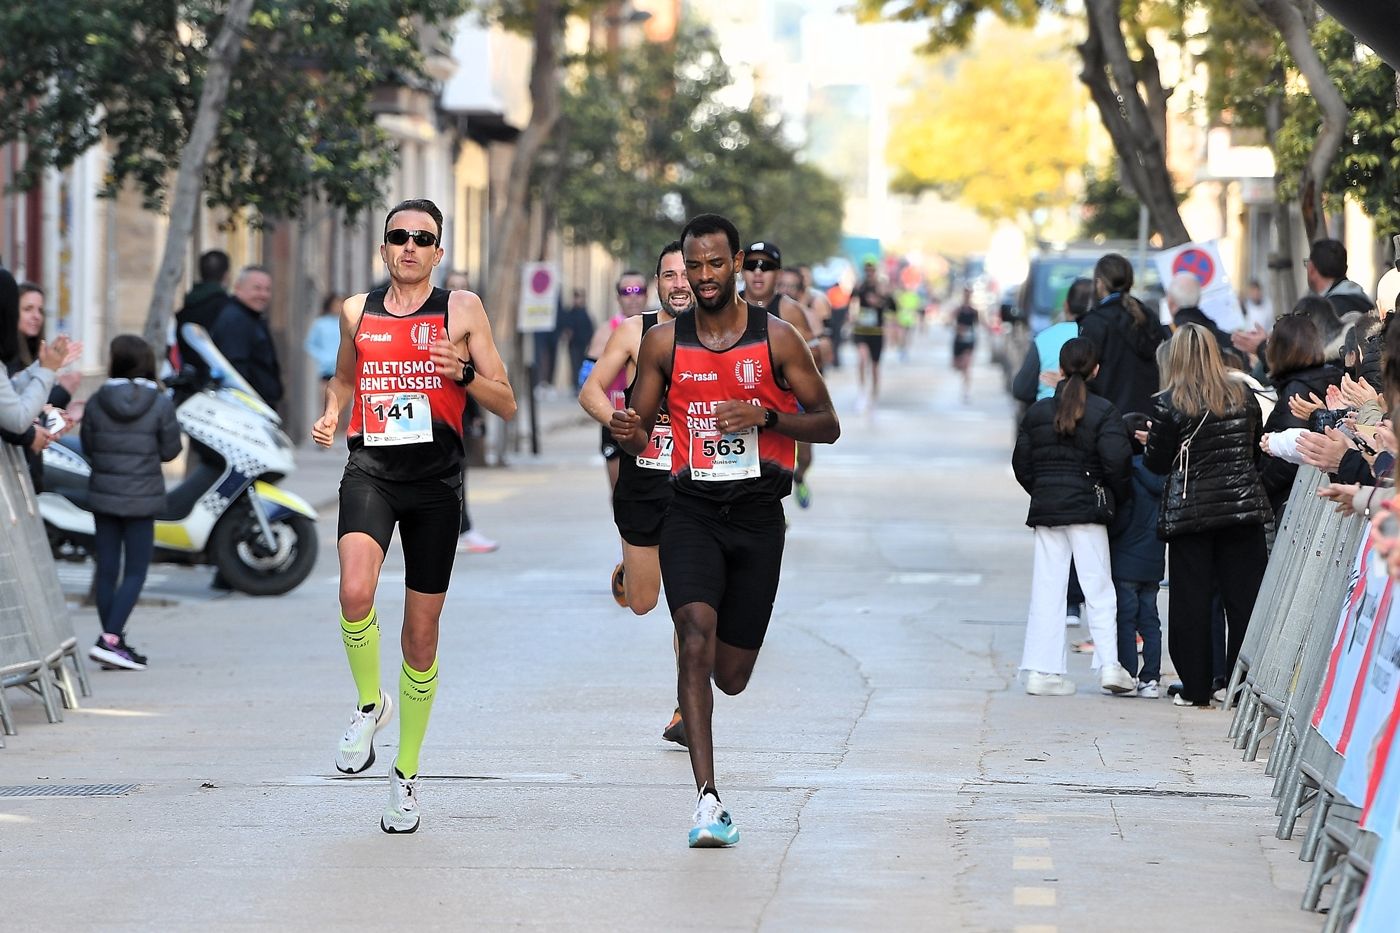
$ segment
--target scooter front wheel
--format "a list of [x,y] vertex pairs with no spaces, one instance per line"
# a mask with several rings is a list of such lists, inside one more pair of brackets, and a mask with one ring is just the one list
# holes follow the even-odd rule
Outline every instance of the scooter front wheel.
[[271,521],[270,525],[274,540],[272,548],[264,541],[258,522],[245,502],[235,506],[214,529],[208,547],[210,559],[232,589],[256,596],[281,595],[293,589],[305,580],[314,566],[318,551],[317,524],[309,518],[293,513]]

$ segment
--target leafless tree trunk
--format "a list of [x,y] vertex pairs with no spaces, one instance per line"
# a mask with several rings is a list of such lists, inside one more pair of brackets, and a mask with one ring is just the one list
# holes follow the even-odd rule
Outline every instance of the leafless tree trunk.
[[183,274],[185,257],[203,187],[206,164],[224,109],[231,77],[242,50],[242,38],[255,0],[230,0],[221,28],[211,48],[195,120],[181,154],[162,259],[143,334],[160,358],[167,343],[168,324],[174,305],[176,292]]
[[[1139,70],[1156,61],[1146,58],[1135,67],[1123,37],[1120,0],[1085,0],[1089,29],[1088,39],[1078,47],[1084,66],[1079,78],[1087,86],[1119,155],[1127,178],[1169,248],[1191,240],[1179,211],[1165,156],[1165,138],[1154,123],[1152,108],[1139,89]],[[1164,114],[1166,93],[1161,87],[1159,74],[1141,82]]]
[[1307,81],[1309,92],[1318,105],[1322,118],[1311,153],[1300,178],[1299,197],[1305,230],[1309,243],[1328,235],[1322,197],[1328,174],[1342,143],[1348,117],[1348,109],[1338,89],[1334,84],[1311,41],[1309,23],[1294,0],[1253,0],[1259,11],[1280,33],[1298,70]]

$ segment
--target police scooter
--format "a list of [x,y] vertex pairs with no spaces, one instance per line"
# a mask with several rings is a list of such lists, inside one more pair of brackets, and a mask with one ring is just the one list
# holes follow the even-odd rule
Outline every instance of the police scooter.
[[[280,428],[281,420],[217,350],[203,327],[186,323],[180,331],[187,344],[208,364],[208,379],[183,374],[170,380],[176,392],[178,422],[189,439],[186,476],[168,491],[166,509],[155,521],[155,562],[213,566],[232,589],[252,595],[282,595],[299,585],[314,567],[318,549],[315,509],[306,501],[276,484],[296,469],[291,441]],[[91,468],[75,435],[52,442],[43,453],[44,487],[38,501],[56,559],[85,560],[93,549],[94,522],[87,498]]]

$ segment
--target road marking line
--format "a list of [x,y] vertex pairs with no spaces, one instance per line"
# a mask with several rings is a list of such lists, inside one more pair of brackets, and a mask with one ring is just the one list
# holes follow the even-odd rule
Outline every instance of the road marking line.
[[1023,856],[1019,855],[1013,857],[1013,870],[1020,871],[1048,871],[1053,870],[1053,862],[1050,856]]
[[1056,892],[1054,888],[1017,886],[1013,890],[1013,905],[1020,907],[1056,907]]
[[1027,849],[1040,849],[1049,848],[1050,844],[1049,838],[1045,837],[1013,837],[1013,843],[1016,848]]

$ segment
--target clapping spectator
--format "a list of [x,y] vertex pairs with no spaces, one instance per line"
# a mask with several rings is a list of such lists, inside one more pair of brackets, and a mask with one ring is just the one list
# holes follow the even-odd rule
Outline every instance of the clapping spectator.
[[[1325,397],[1329,389],[1341,385],[1344,373],[1325,362],[1322,338],[1312,321],[1305,316],[1289,315],[1277,321],[1267,351],[1269,374],[1278,391],[1277,403],[1264,425],[1264,432],[1269,433],[1308,427],[1307,417],[1297,417],[1290,404],[1294,399]],[[1271,504],[1276,521],[1280,521],[1297,471],[1295,463],[1271,455],[1263,458],[1260,468],[1260,477]]]

